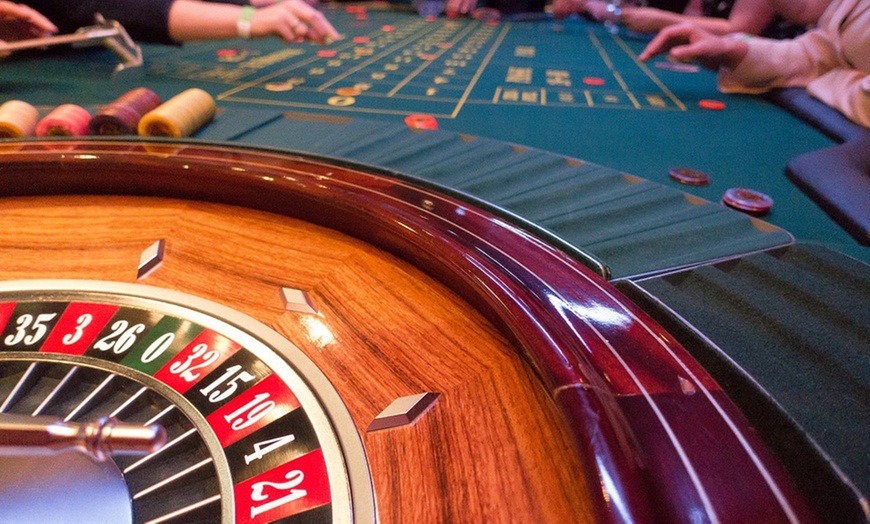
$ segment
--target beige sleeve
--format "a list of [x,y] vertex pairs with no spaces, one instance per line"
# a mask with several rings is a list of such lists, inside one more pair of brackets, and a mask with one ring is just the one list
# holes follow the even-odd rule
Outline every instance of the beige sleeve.
[[832,70],[815,79],[807,85],[807,91],[813,96],[830,106],[838,110],[851,120],[859,124],[870,127],[870,74],[865,72],[842,68]]
[[813,79],[838,66],[837,48],[830,35],[817,28],[793,40],[774,40],[762,38],[752,38],[747,41],[749,48],[747,55],[734,70],[722,68],[719,72],[719,89],[724,92],[751,93],[761,93],[777,87],[806,87]]

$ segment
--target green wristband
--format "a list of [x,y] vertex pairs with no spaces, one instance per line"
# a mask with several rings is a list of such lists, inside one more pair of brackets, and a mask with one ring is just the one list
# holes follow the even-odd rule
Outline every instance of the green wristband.
[[240,38],[249,39],[251,38],[251,19],[255,9],[252,5],[244,5],[241,9],[239,18],[237,22],[237,33]]

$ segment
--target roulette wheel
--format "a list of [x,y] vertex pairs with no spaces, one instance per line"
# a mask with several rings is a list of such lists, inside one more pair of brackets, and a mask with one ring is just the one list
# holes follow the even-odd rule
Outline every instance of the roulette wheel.
[[[49,416],[82,424],[108,416],[130,423],[162,425],[167,433],[167,445],[144,457],[118,456],[100,466],[79,458],[3,457],[13,479],[0,487],[25,513],[52,516],[88,509],[85,500],[100,500],[117,522],[509,522],[738,520],[752,517],[774,522],[812,514],[788,477],[714,381],[672,337],[595,273],[480,202],[395,173],[310,155],[200,143],[111,140],[18,142],[3,149],[0,315],[0,415]],[[24,472],[36,472],[38,489],[24,489]]]

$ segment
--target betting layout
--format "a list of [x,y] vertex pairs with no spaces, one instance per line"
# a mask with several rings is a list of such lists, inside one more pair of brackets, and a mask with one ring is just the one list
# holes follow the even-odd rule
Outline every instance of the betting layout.
[[296,516],[309,523],[344,519],[350,505],[342,448],[337,450],[331,422],[324,423],[319,405],[310,401],[311,393],[290,367],[276,364],[274,352],[254,339],[237,335],[220,320],[181,308],[168,313],[162,302],[119,300],[82,292],[65,301],[25,292],[0,297],[0,413],[50,415],[70,420],[89,420],[108,415],[129,422],[164,424],[170,439],[164,449],[142,459],[119,457],[118,462],[130,492],[135,522],[181,522],[193,517],[214,521],[264,523]]
[[[215,43],[187,44],[181,52],[157,53],[149,60],[148,75],[188,80],[215,94],[218,100],[269,106],[397,114],[421,113],[453,119],[467,104],[506,104],[513,105],[590,108],[601,107],[640,110],[683,110],[687,108],[656,74],[663,71],[639,62],[635,50],[621,36],[608,33],[598,26],[577,21],[563,24],[490,23],[463,19],[425,19],[411,14],[371,11],[363,15],[329,10],[328,16],[345,37],[323,48],[306,42],[286,46],[276,41],[245,42],[241,47],[216,47]],[[575,56],[590,57],[578,64]],[[665,74],[681,74],[668,70]]]

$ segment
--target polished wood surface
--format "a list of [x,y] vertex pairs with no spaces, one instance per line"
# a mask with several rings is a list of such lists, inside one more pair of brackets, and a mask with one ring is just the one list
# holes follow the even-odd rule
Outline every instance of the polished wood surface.
[[[142,283],[197,295],[242,311],[269,325],[302,349],[323,371],[343,397],[362,436],[370,463],[380,522],[581,522],[593,518],[584,471],[573,440],[548,391],[514,346],[475,309],[419,269],[365,243],[336,232],[286,217],[225,205],[142,197],[61,196],[0,198],[0,279],[62,278],[91,279]],[[443,393],[437,404],[413,426],[366,433],[369,422],[395,398],[427,391]],[[135,277],[140,253],[157,239],[167,240],[167,255],[161,267],[139,282]],[[284,311],[278,294],[283,285],[308,291],[319,314],[311,315]]]
[[[91,249],[78,247],[82,231],[66,235],[62,225],[86,214],[70,211],[69,195],[95,195],[87,203],[95,206],[112,196],[131,196],[134,215],[93,218],[98,234],[125,225],[130,234],[94,243],[102,251],[103,279],[126,281],[133,274],[112,275],[115,262],[133,259],[159,235],[175,235],[193,248],[178,253],[171,238],[169,251],[206,268],[221,267],[241,249],[254,253],[243,264],[232,264],[225,283],[195,282],[187,270],[173,273],[170,259],[160,271],[167,285],[207,297],[239,295],[231,305],[243,311],[263,311],[261,321],[275,323],[289,336],[308,336],[321,354],[311,357],[325,368],[340,390],[355,389],[369,402],[353,410],[354,416],[370,417],[384,407],[373,402],[411,393],[431,367],[446,372],[444,389],[466,418],[444,425],[431,413],[426,416],[433,452],[419,467],[460,460],[457,471],[472,467],[475,481],[461,482],[439,473],[424,482],[404,469],[406,457],[420,454],[380,435],[364,436],[370,449],[382,445],[404,461],[389,466],[389,489],[408,484],[415,511],[433,511],[435,519],[470,521],[513,505],[504,498],[518,496],[533,511],[559,511],[571,519],[604,522],[814,522],[805,498],[720,387],[670,334],[591,270],[510,220],[439,188],[387,171],[309,155],[211,144],[112,140],[15,142],[0,148],[0,196],[19,210],[29,207],[27,197],[57,197],[43,215],[60,217],[44,229],[59,232],[70,256],[54,263],[75,273],[81,265],[74,256],[91,256]],[[344,233],[410,264],[404,267],[437,280],[492,325],[469,323],[465,314],[448,322],[442,315],[452,307],[420,305],[390,278],[369,280],[380,268],[351,256],[340,262],[327,258],[327,267],[345,267],[315,278],[335,291],[315,293],[315,300],[337,315],[337,321],[282,324],[268,315],[274,304],[238,291],[254,273],[274,290],[306,273],[306,265],[295,259],[275,266],[259,243],[270,236],[249,234],[245,212],[221,226],[210,218],[195,219],[208,234],[178,229],[189,217],[187,208],[151,210],[146,197],[176,198],[196,208],[218,204],[269,213]],[[509,373],[463,348],[444,354],[430,352],[435,340],[454,348],[456,324],[503,339],[500,351],[518,367]],[[403,369],[382,357],[383,321],[405,321],[424,349],[395,357]],[[545,434],[557,425],[536,422],[521,431],[511,407],[525,405],[539,399],[527,412],[559,411],[573,440],[573,451],[564,439],[553,444]],[[539,491],[538,462],[523,459],[528,449],[545,449],[550,464],[565,463],[555,480]],[[476,398],[476,390],[460,388],[463,376],[504,403],[491,412],[479,412],[462,398]],[[335,337],[359,338],[373,353],[362,358],[338,355]],[[39,227],[11,242],[24,251],[37,251],[44,234]],[[524,373],[531,388],[523,397],[506,398],[505,384],[513,384]],[[506,441],[493,440],[481,427],[496,426],[510,420]],[[421,310],[435,326],[425,330],[405,316],[408,309]],[[368,304],[394,294],[399,306],[388,314]],[[470,520],[455,508],[478,503]],[[519,461],[519,467],[502,470],[506,456]],[[378,381],[358,379],[359,366]],[[278,242],[291,253],[302,244]],[[352,286],[368,291],[349,299]],[[384,392],[382,380],[402,393]],[[407,507],[382,505],[380,512]],[[478,444],[486,460],[478,465]],[[510,508],[503,515],[520,521]],[[148,228],[164,222],[160,232]],[[379,476],[376,490],[385,489]]]

